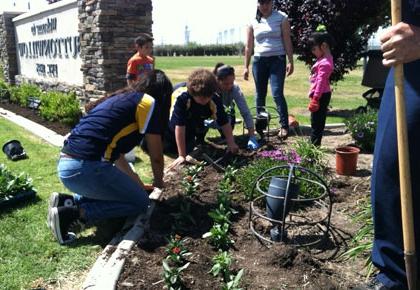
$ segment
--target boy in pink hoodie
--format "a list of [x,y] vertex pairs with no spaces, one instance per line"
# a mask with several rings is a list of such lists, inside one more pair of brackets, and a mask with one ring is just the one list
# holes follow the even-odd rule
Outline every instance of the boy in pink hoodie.
[[317,60],[311,69],[310,83],[311,83],[309,94],[310,101],[308,108],[311,113],[311,126],[312,130],[311,135],[311,143],[317,146],[320,146],[325,126],[327,110],[331,97],[331,91],[329,78],[334,69],[333,58],[330,49],[333,41],[330,35],[326,32],[314,32],[310,38],[309,41],[312,53],[317,59]]

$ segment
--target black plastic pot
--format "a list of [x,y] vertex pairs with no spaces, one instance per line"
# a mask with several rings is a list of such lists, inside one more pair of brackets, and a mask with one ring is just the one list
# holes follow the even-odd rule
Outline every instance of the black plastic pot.
[[[286,217],[290,209],[291,204],[290,200],[296,198],[298,194],[299,190],[299,186],[291,182],[289,184],[287,179],[275,177],[272,177],[269,186],[267,193],[266,200],[266,207],[267,215],[270,219],[279,220],[283,220],[283,216]],[[285,215],[283,213],[285,209]]]
[[27,157],[26,153],[23,148],[19,140],[12,140],[7,142],[3,145],[2,150],[6,155],[8,158],[14,161],[22,159],[24,159]]

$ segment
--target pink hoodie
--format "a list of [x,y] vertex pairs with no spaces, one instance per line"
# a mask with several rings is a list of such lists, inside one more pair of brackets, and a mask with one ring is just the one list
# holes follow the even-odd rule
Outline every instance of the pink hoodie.
[[334,67],[333,62],[333,58],[330,54],[329,56],[318,59],[311,69],[310,83],[311,83],[309,94],[309,96],[314,98],[319,101],[323,93],[330,92],[331,90],[330,86],[329,81],[330,76],[333,71]]

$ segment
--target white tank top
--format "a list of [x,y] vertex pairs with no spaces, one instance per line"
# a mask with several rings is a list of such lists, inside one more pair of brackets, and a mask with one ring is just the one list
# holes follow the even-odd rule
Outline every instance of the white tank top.
[[280,11],[273,10],[271,15],[267,18],[261,18],[260,23],[254,18],[251,23],[253,29],[254,37],[254,56],[270,56],[285,55],[285,50],[283,41],[282,34],[281,26],[283,21],[287,19],[287,15]]

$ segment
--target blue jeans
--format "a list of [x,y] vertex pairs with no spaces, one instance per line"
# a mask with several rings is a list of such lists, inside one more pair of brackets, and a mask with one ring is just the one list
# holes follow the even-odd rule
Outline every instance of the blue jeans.
[[71,191],[75,193],[76,204],[85,211],[85,221],[90,223],[109,218],[130,216],[137,215],[146,211],[149,205],[149,201],[148,194],[133,180],[110,162],[92,161],[61,157],[58,163],[58,175],[63,184]]
[[[378,117],[378,125],[375,144],[371,189],[372,195],[372,210],[374,225],[374,237],[372,255],[372,262],[380,271],[377,279],[391,289],[400,290],[407,289],[404,255],[400,200],[400,194],[397,146],[394,82],[394,70],[391,69],[385,88]],[[404,65],[406,115],[412,188],[414,228],[416,239],[416,254],[419,261],[420,237],[420,172],[419,168],[420,160],[420,83],[418,79],[418,73],[420,69],[420,60]],[[419,277],[420,271],[416,275]]]
[[283,93],[286,70],[286,60],[285,56],[276,56],[264,57],[254,56],[253,65],[253,74],[256,90],[256,102],[257,112],[260,112],[259,108],[266,106],[266,100],[268,85],[268,80],[270,80],[271,89],[274,100],[280,119],[280,123],[281,127],[287,129],[289,128],[288,119],[288,110],[286,101]]

